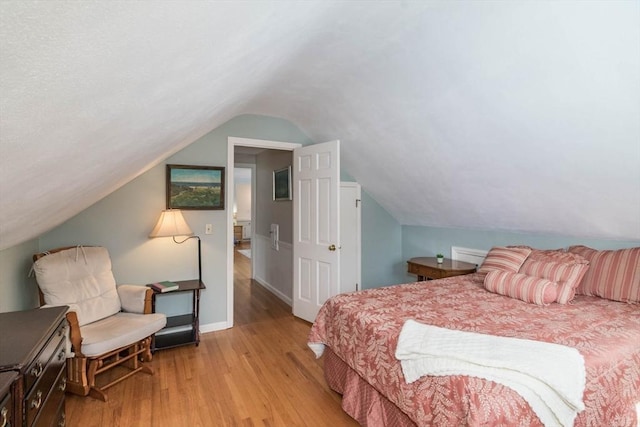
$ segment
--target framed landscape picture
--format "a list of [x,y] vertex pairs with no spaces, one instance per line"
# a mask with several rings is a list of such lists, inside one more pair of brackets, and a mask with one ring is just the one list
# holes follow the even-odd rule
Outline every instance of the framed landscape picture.
[[291,166],[273,171],[273,201],[279,201],[292,200],[291,172]]
[[166,193],[167,209],[200,210],[224,210],[225,171],[224,167],[173,165],[168,164],[166,171]]

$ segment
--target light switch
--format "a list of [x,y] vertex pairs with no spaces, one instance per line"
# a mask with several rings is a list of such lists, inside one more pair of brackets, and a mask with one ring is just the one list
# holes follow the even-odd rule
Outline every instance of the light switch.
[[213,231],[212,224],[206,224],[205,227],[205,234],[210,235],[208,234],[212,234],[212,229]]

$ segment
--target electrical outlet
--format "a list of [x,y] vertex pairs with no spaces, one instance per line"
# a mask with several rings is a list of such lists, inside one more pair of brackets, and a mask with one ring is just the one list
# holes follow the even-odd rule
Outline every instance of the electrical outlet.
[[208,234],[212,234],[212,230],[213,230],[212,224],[206,224],[205,229],[205,234],[210,235]]

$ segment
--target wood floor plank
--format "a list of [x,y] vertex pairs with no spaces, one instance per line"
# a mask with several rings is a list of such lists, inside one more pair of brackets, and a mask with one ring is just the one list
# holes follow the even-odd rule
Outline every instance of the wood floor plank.
[[260,426],[269,427],[292,426],[357,426],[356,422],[341,410],[341,396],[329,389],[324,379],[321,360],[317,360],[305,344],[311,324],[294,317],[289,306],[251,279],[250,259],[236,252],[235,257],[234,296],[234,327],[227,330],[203,334],[199,347],[187,346],[155,352],[152,364],[156,375],[139,374],[108,389],[109,403],[67,394],[67,426],[82,427],[122,426],[127,427],[163,427]]

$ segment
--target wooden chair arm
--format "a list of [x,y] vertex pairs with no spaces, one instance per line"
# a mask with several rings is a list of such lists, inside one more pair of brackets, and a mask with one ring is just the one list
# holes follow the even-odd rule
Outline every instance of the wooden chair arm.
[[144,309],[143,313],[146,314],[151,314],[153,311],[152,300],[153,302],[153,297],[154,291],[150,288],[149,287],[146,291],[144,301]]
[[70,311],[66,313],[66,318],[70,326],[70,330],[69,337],[72,345],[72,349],[77,357],[84,357],[81,350],[82,337],[81,335],[80,328],[76,312]]

